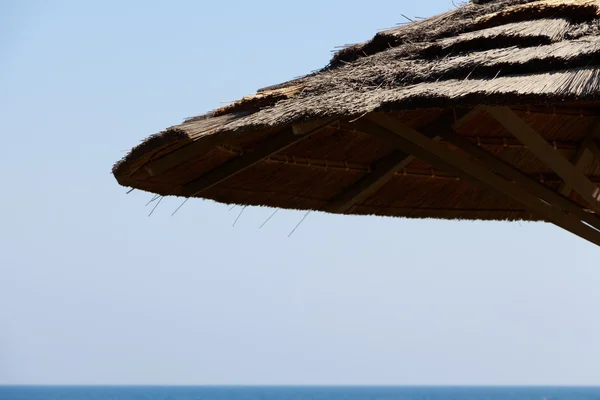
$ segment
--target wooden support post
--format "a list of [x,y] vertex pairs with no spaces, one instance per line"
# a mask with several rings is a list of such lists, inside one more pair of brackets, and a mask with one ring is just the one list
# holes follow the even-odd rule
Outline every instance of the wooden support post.
[[[319,124],[312,124],[310,129],[302,130],[301,126],[295,129],[289,128],[278,134],[266,140],[257,148],[253,151],[242,155],[215,168],[204,175],[184,185],[178,194],[185,197],[193,197],[204,191],[249,168],[272,155],[301,141],[313,135],[331,124],[335,120],[331,118],[324,120]],[[303,134],[298,134],[301,130]]]
[[542,137],[513,111],[507,107],[485,107],[486,111],[505,127],[505,129],[527,146],[531,152],[561,177],[565,183],[569,185],[585,199],[595,211],[600,211],[600,188],[592,182],[579,170],[559,153]]
[[346,189],[327,205],[325,211],[333,213],[343,213],[351,209],[355,204],[360,202],[369,197],[375,191],[384,184],[397,172],[414,160],[414,157],[401,151],[396,150],[376,163],[373,167],[371,172]]
[[365,133],[370,134],[392,145],[398,149],[411,154],[439,168],[447,171],[483,190],[490,190],[509,197],[512,201],[533,214],[593,243],[600,246],[600,232],[583,223],[576,218],[563,212],[553,205],[543,201],[471,160],[443,146],[417,131],[399,122],[387,114],[375,113],[355,122],[356,128]]
[[562,196],[543,184],[534,180],[523,174],[520,170],[498,158],[482,148],[472,143],[467,139],[452,132],[446,131],[441,134],[443,140],[456,146],[469,155],[479,160],[482,165],[514,182],[530,193],[549,203],[557,206],[589,224],[600,231],[600,218],[593,214],[586,212],[580,205],[569,199]]

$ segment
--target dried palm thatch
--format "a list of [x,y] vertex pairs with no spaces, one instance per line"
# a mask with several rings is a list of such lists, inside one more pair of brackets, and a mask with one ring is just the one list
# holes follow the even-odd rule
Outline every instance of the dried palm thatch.
[[548,221],[600,245],[600,188],[600,153],[595,139],[600,132],[600,0],[475,0],[449,12],[379,33],[370,41],[339,50],[325,68],[308,76],[267,88],[206,115],[191,118],[146,139],[113,167],[113,173],[120,184],[166,196],[200,197],[226,203],[356,214],[420,218]]

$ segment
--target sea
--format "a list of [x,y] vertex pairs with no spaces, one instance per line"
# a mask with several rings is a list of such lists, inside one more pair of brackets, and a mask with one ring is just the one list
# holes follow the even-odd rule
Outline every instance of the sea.
[[585,400],[600,399],[600,388],[584,387],[308,387],[202,387],[180,386],[176,387],[158,386],[0,386],[0,400]]

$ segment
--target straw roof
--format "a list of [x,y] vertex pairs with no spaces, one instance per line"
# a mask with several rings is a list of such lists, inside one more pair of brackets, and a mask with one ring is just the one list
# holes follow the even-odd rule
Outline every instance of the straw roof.
[[580,225],[600,227],[596,215],[600,174],[595,137],[600,128],[597,120],[600,95],[600,0],[473,0],[451,11],[378,33],[369,41],[338,50],[325,68],[302,78],[272,86],[208,114],[191,118],[146,139],[114,166],[113,172],[119,184],[167,196],[199,197],[229,203],[354,214],[421,218],[549,221],[600,244],[600,239]]

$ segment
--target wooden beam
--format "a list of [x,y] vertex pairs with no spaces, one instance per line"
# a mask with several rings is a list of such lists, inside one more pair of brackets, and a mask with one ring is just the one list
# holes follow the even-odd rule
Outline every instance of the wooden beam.
[[389,180],[396,173],[414,160],[414,157],[401,151],[396,150],[376,163],[372,168],[372,171],[346,189],[329,203],[326,207],[325,211],[333,213],[343,213],[352,208],[355,204],[360,202],[369,197],[375,191]]
[[[592,153],[586,145],[582,144],[575,155],[572,161],[573,164],[577,170],[583,173],[584,170],[590,166],[594,158]],[[573,191],[573,187],[564,180],[559,187],[559,191],[562,195],[566,196],[570,196],[571,192]]]
[[595,244],[600,246],[600,232],[585,224],[576,218],[563,212],[553,205],[543,201],[471,160],[443,146],[417,131],[399,122],[387,114],[379,113],[374,113],[356,122],[357,128],[363,132],[374,136],[401,150],[411,154],[437,167],[451,173],[481,189],[493,191],[510,198],[512,202],[524,208],[531,213]]
[[469,155],[479,160],[485,166],[497,173],[514,182],[525,190],[547,202],[555,205],[589,224],[595,228],[600,230],[600,218],[593,214],[587,212],[578,204],[571,200],[562,196],[543,184],[528,177],[515,167],[509,164],[480,147],[472,143],[467,139],[452,132],[446,131],[441,134],[443,140],[459,148]]
[[[581,143],[572,161],[576,169],[582,173],[584,173],[585,169],[589,167],[594,160],[596,158],[600,159],[593,151],[596,146],[594,140],[600,135],[600,118],[596,118],[592,125],[591,131],[584,139]],[[573,189],[571,185],[563,181],[559,189],[560,193],[565,196],[570,196]]]
[[318,119],[312,119],[305,122],[293,124],[292,126],[292,130],[295,135],[305,135],[310,134],[316,130],[322,129],[325,123],[325,126],[330,124],[335,120],[332,118],[322,118]]
[[548,107],[540,106],[524,105],[520,106],[516,105],[512,107],[513,110],[517,110],[523,112],[552,116],[567,116],[575,117],[592,116],[594,117],[598,115],[598,110],[594,107],[579,107],[578,105],[574,107]]
[[150,161],[145,167],[148,172],[151,176],[157,176],[177,166],[194,157],[200,157],[206,154],[223,141],[222,135],[209,135],[209,136],[201,138],[193,143],[186,145],[153,161]]
[[579,170],[559,153],[542,137],[513,111],[507,107],[485,107],[486,111],[505,127],[506,130],[516,137],[527,146],[531,152],[545,164],[557,173],[560,177],[586,200],[594,210],[600,211],[600,188],[592,182]]
[[333,117],[322,121],[317,125],[313,124],[309,130],[305,130],[303,135],[295,134],[292,128],[288,128],[276,135],[267,139],[258,147],[251,152],[242,155],[219,166],[200,177],[184,185],[180,188],[179,195],[186,197],[192,197],[197,195],[201,192],[208,189],[245,170],[273,155],[315,134],[331,124],[334,120]]
[[484,112],[484,111],[481,106],[477,106],[468,111],[467,111],[455,120],[451,125],[452,129],[456,130],[476,117],[482,112]]
[[[415,157],[400,151],[396,151],[380,160],[372,167],[372,171],[349,187],[337,196],[327,205],[325,211],[333,213],[343,213],[349,210],[356,204],[364,200],[374,193],[377,189],[387,182],[393,175],[413,161]],[[433,123],[426,127],[424,132],[426,136],[438,141],[441,138],[437,135],[442,127],[446,127],[450,124],[452,119],[455,119],[454,123],[461,124],[472,117],[473,111],[466,109],[454,109],[452,115],[444,115]],[[345,130],[352,131],[356,131],[352,123],[339,122],[339,126]]]
[[[224,141],[231,139],[232,135],[216,134],[218,135],[208,135],[197,140],[146,164],[145,168],[151,176],[157,176],[195,157],[200,157],[206,154]],[[315,128],[317,128],[324,123],[331,123],[333,119],[318,119],[303,123],[292,124],[292,129],[295,135],[304,135],[311,132]]]

